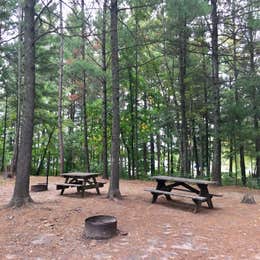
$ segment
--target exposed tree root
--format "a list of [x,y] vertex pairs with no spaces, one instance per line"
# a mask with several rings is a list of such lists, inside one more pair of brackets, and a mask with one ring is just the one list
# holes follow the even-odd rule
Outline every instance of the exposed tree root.
[[249,193],[246,193],[243,197],[241,201],[241,203],[252,204],[256,204],[256,202],[253,195]]
[[34,203],[34,202],[30,196],[26,196],[28,197],[16,198],[18,197],[13,197],[9,203],[8,203],[7,207],[18,208],[19,208],[23,206],[30,205],[28,204]]
[[111,200],[121,200],[122,198],[122,196],[119,190],[114,190],[116,191],[109,190],[107,197]]

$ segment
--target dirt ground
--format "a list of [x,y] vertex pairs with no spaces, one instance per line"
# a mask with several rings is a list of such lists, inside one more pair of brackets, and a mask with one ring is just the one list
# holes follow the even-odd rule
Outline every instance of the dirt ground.
[[[224,197],[213,197],[214,209],[209,209],[205,206],[196,214],[192,213],[193,203],[188,199],[179,199],[169,202],[162,196],[155,204],[151,204],[151,194],[144,191],[144,188],[155,187],[155,182],[135,181],[129,181],[121,180],[120,189],[124,200],[111,201],[106,198],[108,183],[102,188],[100,197],[92,190],[83,198],[75,192],[76,188],[68,188],[62,197],[54,184],[63,180],[58,177],[51,177],[48,191],[30,193],[35,203],[22,209],[0,209],[0,259],[101,259],[129,259],[133,260],[144,259],[233,259],[260,259],[260,191],[252,191],[257,204],[252,205],[239,203],[248,189],[236,187],[209,187],[211,192],[225,195]],[[128,232],[127,236],[122,234],[105,241],[86,240],[83,235],[85,219],[90,216],[101,214],[117,216],[118,230]],[[15,180],[5,180],[0,176],[0,207],[7,205],[12,195]],[[44,182],[44,178],[38,177],[31,177],[31,184],[36,184],[40,182]]]

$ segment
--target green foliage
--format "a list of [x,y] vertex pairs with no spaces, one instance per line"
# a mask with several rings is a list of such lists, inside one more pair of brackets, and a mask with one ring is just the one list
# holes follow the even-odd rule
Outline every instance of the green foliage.
[[[190,22],[197,17],[209,14],[210,12],[210,6],[205,1],[201,0],[168,0],[170,1],[166,1],[167,5],[167,10],[169,13],[169,17],[173,18],[174,19],[185,19],[188,24]],[[179,20],[180,24],[176,21],[178,23],[175,25],[179,25],[181,26],[183,25],[181,20]]]
[[[118,31],[120,71],[120,111],[122,178],[129,178],[128,167],[132,158],[136,160],[137,177],[141,179],[149,179],[151,168],[151,136],[155,141],[155,174],[178,175],[179,170],[181,121],[180,64],[180,41],[184,33],[187,40],[187,56],[185,62],[186,75],[184,80],[190,165],[195,164],[194,138],[197,143],[197,152],[201,164],[205,166],[206,150],[206,140],[208,140],[208,157],[212,160],[213,113],[214,109],[211,59],[210,30],[209,26],[211,6],[206,0],[185,0],[149,1],[125,0],[120,2]],[[110,16],[108,8],[106,33],[107,71],[103,73],[101,52],[102,42],[102,10],[93,13],[86,7],[85,16],[86,34],[82,40],[82,14],[80,4],[74,1],[68,3],[72,8],[64,19],[65,32],[63,90],[63,128],[66,170],[84,170],[84,143],[82,115],[83,75],[85,71],[87,125],[91,170],[102,172],[103,132],[102,122],[103,104],[102,81],[105,77],[107,83],[108,129],[108,158],[110,153],[111,141],[111,119],[112,115],[111,98],[111,77]],[[257,64],[258,47],[257,32],[259,25],[256,2],[244,1],[234,3],[237,10],[234,24],[232,18],[232,1],[227,1],[225,6],[218,0],[220,24],[219,29],[219,51],[221,95],[221,124],[220,135],[222,142],[222,158],[225,163],[230,158],[238,155],[240,146],[244,145],[247,170],[251,159],[256,157],[255,140],[260,130],[256,126],[256,118],[260,113],[259,76]],[[36,8],[41,17],[37,17],[36,64],[36,87],[33,160],[33,169],[35,173],[43,155],[50,133],[54,128],[54,133],[48,148],[50,155],[51,173],[56,174],[58,167],[58,142],[57,119],[59,68],[59,50],[60,40],[58,32],[59,12],[57,3],[52,3],[45,9],[39,1]],[[18,37],[10,42],[0,42],[0,116],[1,120],[0,131],[0,150],[3,146],[5,98],[8,95],[6,162],[10,162],[13,150],[18,98],[17,82],[18,58]],[[17,1],[5,1],[0,11],[1,36],[9,38],[17,32]],[[237,176],[223,173],[223,184],[241,184],[239,168]],[[254,187],[260,186],[250,174],[247,186]],[[250,64],[250,56],[254,50],[254,64]],[[156,142],[156,136],[160,136],[160,147]],[[161,160],[160,173],[158,167],[158,155]],[[82,49],[85,43],[85,57],[83,60]],[[146,170],[144,164],[145,148],[146,146]],[[48,165],[46,155],[43,170]],[[235,64],[238,73],[233,72]],[[231,141],[235,143],[230,151]],[[234,50],[237,56],[234,61]],[[233,42],[234,32],[236,37]]]
[[73,60],[72,63],[66,65],[65,67],[65,71],[68,75],[72,75],[75,77],[81,77],[83,72],[84,72],[88,75],[86,76],[95,77],[101,77],[102,75],[100,68],[99,68],[93,64],[92,64],[87,61],[86,61],[79,59],[75,59],[77,60]]

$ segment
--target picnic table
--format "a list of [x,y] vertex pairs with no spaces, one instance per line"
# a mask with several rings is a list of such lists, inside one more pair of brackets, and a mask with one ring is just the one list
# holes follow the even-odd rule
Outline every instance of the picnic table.
[[[212,181],[179,177],[165,176],[153,176],[152,179],[156,180],[157,184],[155,189],[151,188],[144,190],[151,192],[152,196],[152,203],[155,203],[159,195],[165,195],[167,200],[171,200],[171,196],[176,197],[190,198],[195,204],[194,213],[198,212],[203,202],[207,202],[208,208],[213,209],[212,196],[223,196],[220,195],[209,193],[208,189],[208,185],[213,184],[217,184],[216,182]],[[193,186],[196,185],[196,188]]]
[[99,187],[103,187],[106,182],[101,180],[97,181],[96,178],[101,174],[97,173],[77,172],[73,172],[69,173],[64,173],[60,175],[65,178],[65,182],[56,184],[56,188],[57,190],[61,190],[61,195],[63,195],[65,189],[70,188],[68,187],[73,187],[77,188],[77,192],[81,192],[82,197],[84,197],[85,191],[86,189],[90,189],[95,188],[97,192],[97,194],[100,194]]

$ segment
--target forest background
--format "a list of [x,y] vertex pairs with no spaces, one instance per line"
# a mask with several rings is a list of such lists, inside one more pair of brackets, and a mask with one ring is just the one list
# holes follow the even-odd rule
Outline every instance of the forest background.
[[[106,179],[113,172],[111,148],[116,143],[111,130],[116,123],[118,128],[119,176],[126,178],[147,178],[152,175],[177,175],[210,179],[226,184],[231,183],[260,187],[260,132],[259,128],[260,106],[259,79],[259,1],[251,0],[236,1],[166,0],[141,1],[133,0],[110,1],[105,0],[73,1],[26,1],[35,2],[33,26],[35,34],[32,40],[35,50],[35,87],[31,175],[57,175],[62,172],[77,171],[101,172]],[[25,112],[23,105],[27,97],[25,93],[26,75],[25,21],[25,1],[1,1],[0,20],[0,114],[1,122],[0,127],[1,171],[8,170],[16,172],[22,129]],[[114,104],[118,98],[119,111],[116,115]],[[114,63],[113,50],[118,54],[118,63]],[[117,42],[113,42],[113,32],[118,36]],[[118,97],[115,91],[115,83],[118,83]],[[120,121],[114,122],[115,114]]]

